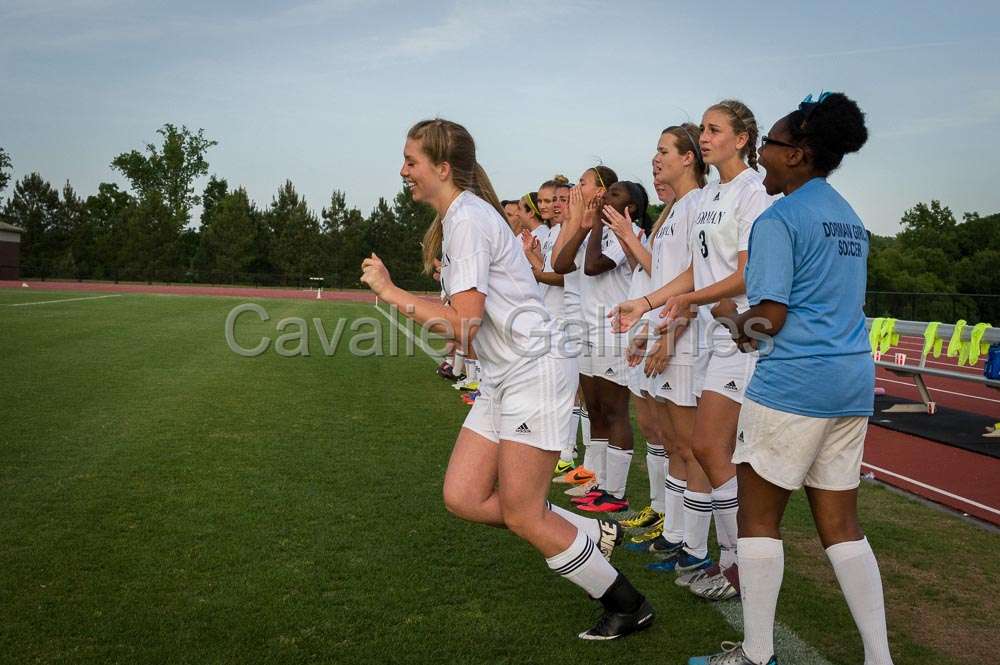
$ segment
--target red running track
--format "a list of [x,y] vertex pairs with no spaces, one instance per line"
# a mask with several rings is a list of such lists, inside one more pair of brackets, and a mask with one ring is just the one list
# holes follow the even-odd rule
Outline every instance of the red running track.
[[[873,473],[877,479],[994,524],[1000,525],[1000,460],[917,437],[874,426],[869,429],[864,458],[865,471]],[[983,385],[956,379],[924,377],[932,399],[940,405],[993,418],[1000,422],[1000,391]],[[876,385],[892,395],[919,402],[919,394],[911,378],[900,376],[879,367],[876,374]],[[892,362],[896,353],[906,353],[906,365],[919,366],[923,344],[923,338],[902,337],[899,343],[882,356],[882,360]],[[975,366],[959,367],[956,358],[948,358],[944,352],[938,358],[928,355],[927,366],[982,377],[985,358],[981,357]],[[996,439],[996,445],[1000,450],[1000,439]]]
[[[869,430],[864,457],[864,471],[872,473],[879,480],[996,525],[1000,525],[1000,460],[873,425]],[[96,283],[92,282],[47,282],[27,281],[31,289],[49,291],[125,293],[157,293],[183,295],[297,299],[316,299],[315,290],[238,287]],[[927,377],[926,382],[933,398],[941,405],[1000,419],[1000,392],[984,386],[958,380]],[[889,394],[918,401],[918,394],[911,379],[897,376],[879,367],[877,374],[877,384]],[[905,337],[882,358],[890,361],[897,352],[906,353],[908,365],[919,364],[923,340],[919,338]],[[365,291],[324,291],[321,300],[374,302],[373,294]],[[928,358],[929,366],[982,375],[983,359],[974,367],[959,368],[954,360],[943,355],[939,358]],[[0,281],[0,288],[22,288],[22,281]]]
[[[18,281],[2,280],[0,284],[0,288],[25,288],[21,285],[27,283],[30,289],[48,291],[81,292],[166,294],[192,296],[215,296],[286,299],[316,299],[316,291],[312,289],[274,288],[257,288],[253,287],[166,285],[162,284],[58,281]],[[320,300],[374,302],[375,296],[370,291],[331,291],[323,290]]]

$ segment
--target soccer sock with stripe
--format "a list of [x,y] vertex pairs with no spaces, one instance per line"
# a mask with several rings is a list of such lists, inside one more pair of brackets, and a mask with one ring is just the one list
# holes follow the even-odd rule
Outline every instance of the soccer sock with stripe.
[[876,559],[866,537],[858,541],[843,542],[830,546],[826,551],[848,605],[862,638],[865,656],[864,665],[892,665],[888,643],[882,581]]
[[672,543],[684,541],[686,536],[685,527],[686,522],[685,495],[688,481],[675,478],[668,473],[665,480],[664,521],[663,535],[666,540]]
[[588,446],[591,441],[591,422],[589,416],[589,414],[585,408],[581,406],[580,411],[581,420],[580,421],[580,428],[583,445]]
[[600,525],[597,519],[586,517],[562,508],[546,500],[546,505],[549,510],[574,525],[577,529],[582,531],[588,535],[594,542],[598,542],[601,536]]
[[738,535],[737,521],[738,503],[737,494],[738,490],[737,479],[735,475],[718,488],[713,488],[711,494],[712,509],[716,522],[716,533],[720,549],[720,567],[724,569],[736,563],[736,559]]
[[569,437],[560,453],[560,460],[571,463],[575,460],[576,454],[576,443],[577,431],[581,417],[581,409],[574,406],[572,420],[573,424],[572,431]]
[[604,595],[618,576],[618,572],[603,556],[596,546],[595,541],[582,530],[578,528],[576,537],[568,549],[545,560],[549,567],[558,574],[584,589],[593,598],[599,598]]
[[664,446],[646,441],[646,456],[647,470],[650,487],[650,504],[655,511],[662,514],[665,510],[664,505],[664,485],[667,462]]
[[584,466],[596,475],[599,485],[603,488],[607,482],[606,473],[606,460],[608,444],[608,439],[591,438],[590,442],[585,444],[585,451]]
[[764,537],[750,537],[738,539],[739,573],[744,625],[744,651],[750,660],[756,663],[766,663],[774,653],[773,637],[776,606],[782,581],[784,564],[782,540]]
[[609,443],[607,447],[607,484],[601,482],[601,486],[614,496],[620,499],[624,497],[626,489],[629,470],[633,455],[633,449],[624,449]]
[[684,538],[685,550],[690,554],[699,558],[706,558],[708,550],[707,544],[712,515],[712,506],[711,495],[707,493],[695,492],[687,488],[684,492]]

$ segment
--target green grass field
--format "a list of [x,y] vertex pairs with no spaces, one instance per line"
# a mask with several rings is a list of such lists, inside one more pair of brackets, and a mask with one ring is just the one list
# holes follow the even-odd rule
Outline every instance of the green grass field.
[[[0,661],[7,663],[304,663],[309,662],[678,663],[739,637],[714,608],[643,568],[644,558],[622,550],[614,561],[651,599],[659,614],[654,628],[620,643],[586,644],[574,636],[594,620],[597,608],[574,586],[553,576],[536,553],[506,532],[461,522],[444,511],[439,490],[451,446],[467,409],[419,351],[412,357],[354,357],[344,344],[331,358],[312,333],[309,357],[282,358],[272,348],[257,358],[243,358],[227,348],[223,322],[239,299],[132,295],[103,299],[13,307],[17,303],[94,295],[0,290],[3,392],[0,437]],[[882,566],[895,663],[986,663],[994,659],[1000,537],[877,486],[862,489],[862,519]],[[853,665],[863,661],[860,640],[817,540],[802,495],[797,495],[786,518],[786,576],[777,618],[834,664]],[[266,323],[247,313],[238,320],[237,339],[246,346],[280,335],[275,326],[283,317],[321,318],[329,335],[339,317],[378,316],[370,305],[310,301],[258,300],[271,317]],[[645,458],[637,453],[629,486],[636,503],[646,498]],[[557,488],[552,500],[566,504]]]

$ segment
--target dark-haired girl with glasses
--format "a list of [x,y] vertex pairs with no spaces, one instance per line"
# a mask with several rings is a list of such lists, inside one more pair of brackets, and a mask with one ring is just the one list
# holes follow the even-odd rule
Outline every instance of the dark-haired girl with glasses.
[[863,307],[867,274],[868,232],[851,206],[826,180],[848,153],[859,151],[868,138],[864,115],[855,102],[841,93],[824,93],[814,102],[811,95],[796,110],[779,120],[764,138],[759,159],[767,172],[764,183],[768,193],[785,195],[755,221],[750,238],[746,280],[750,309],[734,318],[732,338],[746,352],[759,345],[762,349],[740,416],[734,462],[739,466],[739,564],[745,637],[742,644],[729,646],[714,656],[690,659],[691,665],[776,665],[773,643],[774,616],[783,574],[782,516],[791,492],[805,485],[817,530],[862,638],[865,665],[890,665],[882,585],[877,562],[857,520],[857,490],[867,422],[873,410],[874,367],[869,352]]

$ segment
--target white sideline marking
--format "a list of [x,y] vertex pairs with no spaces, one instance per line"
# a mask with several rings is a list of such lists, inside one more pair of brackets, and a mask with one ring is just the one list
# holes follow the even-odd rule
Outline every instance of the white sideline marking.
[[376,301],[375,309],[381,314],[394,326],[401,332],[436,364],[440,363],[443,356],[432,349],[419,338],[414,336],[411,332],[398,323],[394,318],[380,308]]
[[881,468],[864,462],[861,465],[880,473],[893,477],[929,490],[969,505],[1000,516],[1000,510],[985,505],[916,480]]
[[41,301],[21,303],[7,305],[13,307],[56,303],[91,300],[120,297],[122,296],[119,294],[115,294],[111,295],[73,298],[45,301]]
[[[929,386],[927,385],[928,391],[945,393],[962,397],[982,400],[991,402],[1000,403],[1000,400],[946,390]],[[878,377],[876,377],[876,381],[881,381],[903,385],[916,389],[915,384],[911,382],[900,381]],[[927,377],[930,378],[944,378],[942,377]]]
[[[832,665],[817,650],[797,636],[791,629],[776,620],[774,627],[774,642],[775,652],[779,662],[790,663],[797,665]],[[740,600],[733,600],[714,603],[714,607],[719,611],[732,628],[742,634],[743,630],[743,615]]]

